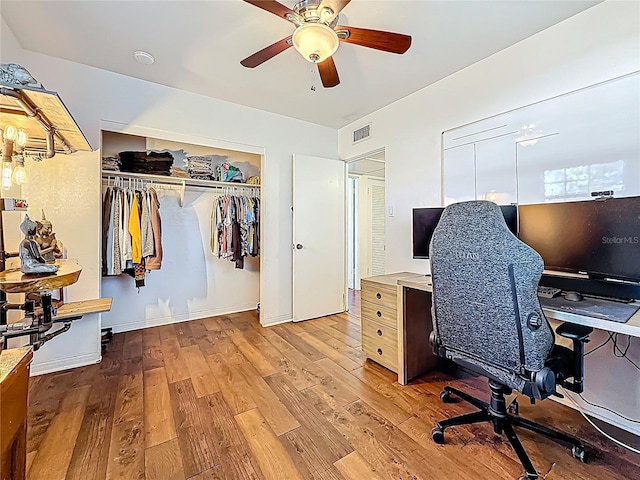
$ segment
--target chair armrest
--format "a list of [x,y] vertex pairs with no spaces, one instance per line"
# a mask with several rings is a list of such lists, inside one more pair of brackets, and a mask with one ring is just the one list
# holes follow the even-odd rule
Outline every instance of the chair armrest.
[[563,323],[556,328],[556,333],[561,336],[573,340],[577,340],[583,342],[585,342],[590,334],[592,334],[593,328],[585,326],[575,324],[567,323]]
[[571,339],[573,343],[573,372],[569,377],[573,376],[573,382],[569,382],[565,378],[562,382],[562,386],[573,392],[579,393],[583,393],[584,367],[584,345],[589,341],[588,337],[592,332],[594,328],[568,323],[563,323],[555,330],[558,335]]

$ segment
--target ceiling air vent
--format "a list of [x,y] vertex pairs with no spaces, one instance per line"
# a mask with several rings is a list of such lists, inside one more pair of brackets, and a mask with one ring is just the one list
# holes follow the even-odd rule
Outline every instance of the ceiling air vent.
[[353,131],[353,144],[355,144],[367,139],[370,138],[371,134],[371,123],[369,123],[364,126]]

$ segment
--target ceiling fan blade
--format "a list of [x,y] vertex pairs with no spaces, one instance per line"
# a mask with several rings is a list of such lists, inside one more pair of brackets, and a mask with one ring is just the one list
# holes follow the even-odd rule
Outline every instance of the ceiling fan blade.
[[321,16],[322,21],[329,23],[332,21],[351,0],[323,0],[319,6],[317,11],[321,13],[324,8],[329,8],[334,12],[329,16]]
[[340,41],[354,44],[392,53],[402,54],[406,52],[411,45],[412,37],[407,35],[389,32],[380,31],[347,26],[335,26],[336,32],[344,31],[348,32],[347,38],[343,38],[339,35]]
[[329,88],[337,86],[340,82],[340,81],[336,67],[333,57],[330,57],[318,64],[318,68],[321,79],[324,87]]
[[291,36],[289,36],[261,50],[246,58],[239,63],[245,67],[254,68],[284,51],[292,46]]
[[[251,4],[276,15],[286,20],[291,21],[291,18],[297,18],[298,16],[295,12],[278,2],[274,0],[243,0],[247,3]],[[288,17],[289,14],[292,17]]]

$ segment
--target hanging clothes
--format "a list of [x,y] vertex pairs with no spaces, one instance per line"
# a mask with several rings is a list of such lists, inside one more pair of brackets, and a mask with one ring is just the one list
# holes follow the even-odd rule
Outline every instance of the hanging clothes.
[[103,240],[102,259],[102,274],[107,276],[108,272],[108,232],[110,221],[111,205],[113,193],[113,189],[108,187],[105,192],[105,195],[103,201],[102,233]]
[[114,186],[106,189],[103,201],[103,275],[119,275],[124,273],[134,277],[137,288],[145,285],[145,270],[160,270],[162,261],[162,241],[161,222],[159,210],[160,206],[156,191],[151,188],[132,189],[121,186]]
[[244,268],[244,257],[249,256],[259,256],[259,213],[259,197],[222,195],[216,198],[213,204],[211,230],[211,249],[213,254],[220,258],[227,259],[235,262],[237,268]]
[[152,188],[148,188],[152,232],[154,245],[153,250],[153,254],[147,259],[146,266],[148,270],[159,270],[161,267],[163,255],[161,219],[159,211],[160,205],[156,191]]

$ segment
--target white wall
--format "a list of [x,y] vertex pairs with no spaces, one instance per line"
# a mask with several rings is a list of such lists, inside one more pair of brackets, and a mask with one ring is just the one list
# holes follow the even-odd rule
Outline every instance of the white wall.
[[[56,236],[63,244],[69,258],[76,259],[82,270],[79,281],[65,289],[65,303],[100,298],[100,245],[96,238],[99,233],[99,217],[96,222],[96,211],[100,211],[100,165],[98,161],[98,154],[94,152],[69,155],[57,155],[52,159],[37,163],[30,160],[26,162],[28,182],[22,186],[22,197],[28,199],[28,213],[32,219],[40,219],[43,208],[48,220],[52,222]],[[98,362],[100,358],[100,314],[91,314],[73,322],[70,330],[46,343],[35,353],[31,373],[35,375]]]
[[[337,132],[332,129],[140,80],[21,49],[4,21],[1,22],[1,59],[3,63],[15,62],[24,66],[49,89],[57,91],[85,133],[94,148],[99,146],[100,121],[104,120],[174,132],[264,148],[265,154],[262,179],[264,206],[262,247],[263,267],[261,314],[264,325],[290,320],[292,316],[292,254],[291,250],[292,228],[291,212],[292,192],[292,154],[296,153],[337,159]],[[88,243],[100,244],[100,213],[98,208],[93,217],[79,218],[75,234]],[[78,347],[68,346],[57,351],[59,358],[73,357]],[[61,186],[69,182],[70,178],[57,178],[50,181],[59,181]],[[100,187],[99,179],[94,179],[96,189]],[[98,162],[97,153],[92,160]],[[97,285],[100,279],[92,279]]]
[[[598,5],[361,119],[339,130],[339,151],[341,158],[351,158],[379,148],[385,148],[387,205],[394,207],[395,217],[387,217],[387,271],[426,271],[428,261],[411,259],[411,208],[422,206],[439,206],[441,197],[441,133],[446,130],[551,97],[635,71],[640,69],[640,2],[609,1]],[[640,374],[623,359],[614,358],[609,351],[597,360],[587,356],[586,398],[597,404],[610,406],[626,416],[638,419],[640,391]],[[371,121],[373,138],[355,145],[351,145],[351,131]],[[584,407],[639,434],[637,426],[580,402]],[[632,343],[629,353],[635,360],[640,356],[639,343]],[[594,343],[601,337],[597,334]]]
[[[339,151],[341,158],[350,158],[385,147],[387,206],[394,206],[395,217],[387,217],[387,271],[424,271],[427,260],[411,260],[411,209],[420,206],[440,206],[441,196],[441,132],[452,128],[628,73],[640,69],[640,5],[636,2],[607,1],[569,19],[363,118],[339,130]],[[372,139],[351,145],[351,131],[372,121]]]

